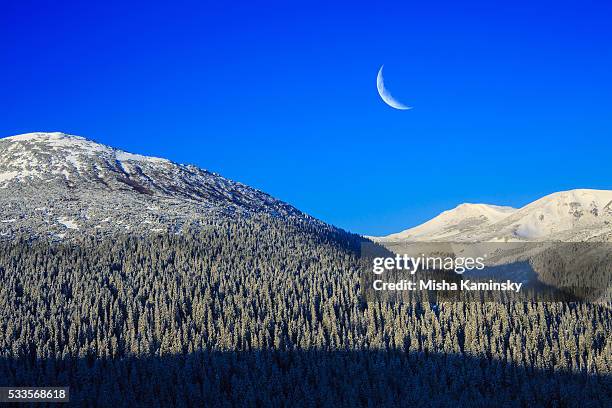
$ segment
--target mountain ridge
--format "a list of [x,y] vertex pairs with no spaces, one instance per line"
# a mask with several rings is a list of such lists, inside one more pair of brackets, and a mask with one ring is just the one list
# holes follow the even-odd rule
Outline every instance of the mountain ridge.
[[80,235],[107,235],[121,232],[140,233],[180,232],[188,229],[205,227],[216,220],[261,214],[319,224],[324,224],[292,206],[261,191],[193,165],[178,164],[166,159],[129,153],[82,137],[58,132],[34,132],[0,139],[0,205],[3,209],[0,219],[0,239],[18,235],[35,236],[47,236],[57,239],[71,238]]
[[461,232],[469,231],[483,225],[489,225],[498,221],[516,210],[515,208],[485,204],[481,204],[463,203],[450,210],[444,211],[437,216],[415,227],[384,237],[379,237],[391,241],[396,240],[400,241],[402,240],[441,239],[455,235]]
[[[536,200],[520,208],[502,207],[485,204],[463,204],[444,212],[424,223],[397,233],[379,237],[368,237],[379,242],[401,242],[456,241],[463,242],[540,241],[544,240],[565,241],[587,241],[598,240],[609,241],[612,237],[612,190],[576,189],[552,193]],[[484,208],[489,209],[507,209],[497,213],[498,218],[486,216]],[[461,214],[461,208],[480,209],[480,215],[472,213]]]

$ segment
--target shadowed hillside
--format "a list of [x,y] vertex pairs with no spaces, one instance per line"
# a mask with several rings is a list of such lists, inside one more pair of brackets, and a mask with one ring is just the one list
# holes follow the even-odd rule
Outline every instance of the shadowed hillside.
[[266,349],[247,351],[200,351],[183,354],[96,360],[91,358],[31,360],[14,360],[0,359],[0,386],[37,384],[52,386],[71,385],[71,403],[104,406],[145,406],[150,407],[181,406],[247,407],[264,406],[317,407],[328,406],[443,407],[474,406],[533,407],[606,407],[612,398],[612,376],[563,372],[522,367],[512,363],[468,355],[420,353],[409,353],[399,350],[377,350],[339,351],[303,350],[283,351]]

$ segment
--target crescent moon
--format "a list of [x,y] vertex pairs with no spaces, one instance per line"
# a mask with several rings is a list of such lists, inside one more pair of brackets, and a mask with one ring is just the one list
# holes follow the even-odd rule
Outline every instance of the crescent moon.
[[383,69],[384,65],[382,65],[378,72],[377,79],[377,89],[379,94],[381,98],[385,103],[393,108],[400,110],[408,110],[413,108],[403,104],[395,99],[391,94],[386,88],[384,82]]

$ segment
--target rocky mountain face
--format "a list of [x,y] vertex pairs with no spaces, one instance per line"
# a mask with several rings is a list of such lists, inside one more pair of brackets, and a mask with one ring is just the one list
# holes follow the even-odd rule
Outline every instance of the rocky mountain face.
[[308,222],[319,222],[265,193],[191,165],[176,164],[168,160],[132,154],[103,145],[81,137],[57,133],[31,133],[0,139],[0,239],[19,235],[47,236],[57,239],[66,239],[89,234],[102,235],[117,233],[143,233],[178,232],[188,228],[204,227],[222,218],[263,214],[279,217],[303,219]]
[[612,240],[612,191],[601,190],[579,189],[554,193],[537,200],[519,209],[481,204],[463,204],[452,210],[444,212],[426,223],[389,236],[372,238],[382,242],[428,242],[433,241],[462,242],[521,242],[544,241],[581,242],[593,241],[600,242],[608,242]]

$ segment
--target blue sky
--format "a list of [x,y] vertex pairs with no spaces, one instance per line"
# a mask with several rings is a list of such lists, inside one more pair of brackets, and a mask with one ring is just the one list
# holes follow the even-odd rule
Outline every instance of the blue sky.
[[[394,232],[416,224],[462,202],[481,202],[519,206],[554,191],[576,188],[612,189],[612,24],[612,5],[607,1],[424,2],[418,1],[356,3],[352,2],[133,2],[57,2],[2,1],[0,15],[0,136],[34,131],[61,131],[81,135],[122,149],[198,165],[267,192],[319,218],[352,231],[373,235]],[[376,73],[384,62],[386,84],[397,99],[415,109],[399,112],[385,105],[376,94]]]

